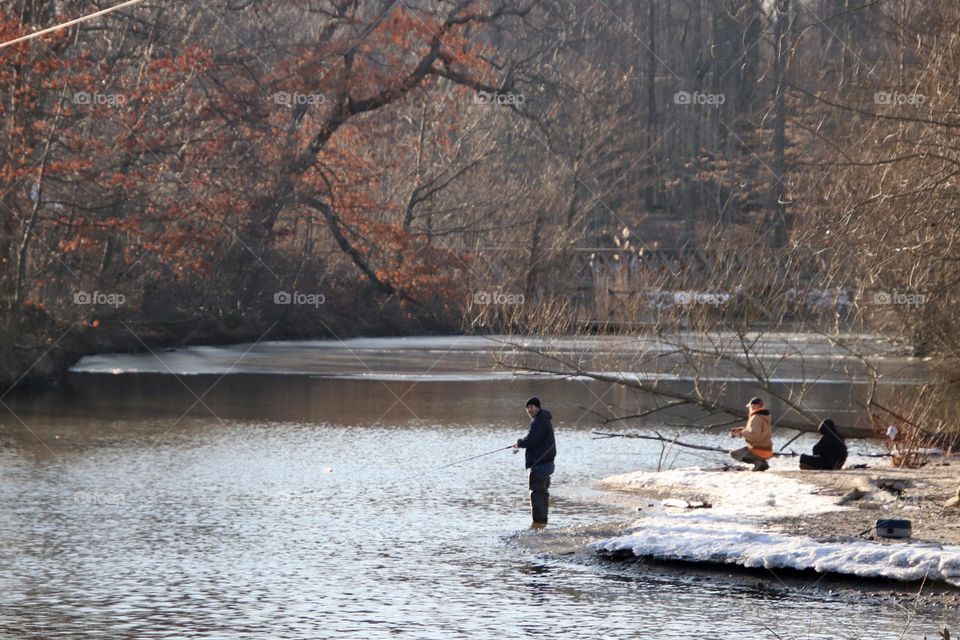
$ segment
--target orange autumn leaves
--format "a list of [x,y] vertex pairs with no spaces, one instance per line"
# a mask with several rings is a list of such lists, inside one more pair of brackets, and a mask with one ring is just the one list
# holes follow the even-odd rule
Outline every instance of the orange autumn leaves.
[[[396,175],[405,175],[420,150],[415,127],[398,126],[399,119],[417,117],[419,101],[438,99],[430,94],[440,80],[435,73],[405,84],[427,53],[440,46],[434,65],[486,82],[493,72],[483,57],[487,47],[473,36],[483,28],[399,5],[360,37],[345,30],[326,40],[296,43],[272,55],[235,45],[226,56],[214,52],[212,39],[124,58],[108,48],[88,45],[102,33],[70,31],[0,52],[0,83],[7,97],[0,108],[9,143],[0,166],[0,189],[16,192],[20,210],[29,210],[38,162],[46,144],[44,202],[36,232],[57,257],[76,271],[110,270],[122,278],[135,266],[134,277],[203,278],[214,272],[226,255],[240,243],[259,255],[300,251],[305,220],[321,229],[330,222],[295,196],[278,202],[272,197],[290,183],[293,196],[303,194],[332,208],[339,228],[376,276],[401,293],[406,304],[458,297],[466,266],[462,253],[444,246],[444,238],[423,227],[404,225],[405,204],[420,178],[412,174],[398,189]],[[343,120],[304,170],[296,162],[335,113]],[[437,148],[456,135],[458,109],[452,104],[435,130]],[[366,113],[351,113],[351,103],[394,92],[400,96]],[[0,38],[15,37],[29,30],[0,10]],[[252,228],[262,233],[267,251],[244,234]],[[303,102],[277,100],[280,94],[308,96]],[[272,218],[261,214],[268,207],[279,206],[279,214]],[[79,93],[106,98],[78,102]]]

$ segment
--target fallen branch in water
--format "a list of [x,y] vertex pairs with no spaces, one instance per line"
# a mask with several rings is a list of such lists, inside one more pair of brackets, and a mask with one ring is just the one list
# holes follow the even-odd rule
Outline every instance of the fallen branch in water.
[[[603,439],[617,437],[651,440],[693,449],[728,454],[730,450],[721,448],[682,442],[674,439],[665,437],[657,432],[653,432],[657,435],[651,435],[632,433],[612,433],[593,430],[592,433],[597,437],[592,439]],[[774,452],[774,456],[781,457],[793,457],[800,454],[792,452]]]

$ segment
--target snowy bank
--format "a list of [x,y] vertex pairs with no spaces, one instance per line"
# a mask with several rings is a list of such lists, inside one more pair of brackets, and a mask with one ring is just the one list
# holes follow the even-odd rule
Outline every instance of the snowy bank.
[[[602,486],[655,498],[672,498],[651,504],[625,534],[602,540],[591,545],[596,552],[605,555],[629,555],[670,560],[732,564],[748,568],[811,570],[820,572],[905,581],[936,580],[960,586],[960,546],[942,545],[912,540],[879,542],[850,536],[818,539],[819,532],[814,525],[791,531],[778,530],[777,523],[801,517],[809,521],[817,516],[851,509],[837,504],[837,496],[821,495],[817,485],[776,473],[777,467],[788,468],[789,461],[777,461],[769,472],[762,473],[681,469],[662,472],[639,472],[613,476],[602,481]],[[670,507],[703,500],[713,506],[708,509],[689,509]],[[883,517],[874,511],[869,517]]]

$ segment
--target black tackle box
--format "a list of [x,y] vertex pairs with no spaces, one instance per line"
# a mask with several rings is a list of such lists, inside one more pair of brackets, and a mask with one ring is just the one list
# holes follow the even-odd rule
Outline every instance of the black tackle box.
[[910,538],[912,527],[910,520],[900,519],[878,519],[875,524],[877,537],[882,538]]

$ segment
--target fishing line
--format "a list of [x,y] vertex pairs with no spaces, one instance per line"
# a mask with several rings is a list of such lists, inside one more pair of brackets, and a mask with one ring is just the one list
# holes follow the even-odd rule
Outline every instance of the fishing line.
[[476,459],[490,455],[502,451],[513,448],[513,445],[509,445],[506,447],[498,448],[498,449],[463,459],[456,461],[440,467],[436,470],[441,470]]
[[107,14],[130,5],[137,4],[145,0],[127,0],[127,1],[113,7],[101,10],[91,14],[60,24],[38,31],[28,34],[6,42],[0,43],[0,49],[41,36],[42,35],[63,29],[90,20],[99,16]]

